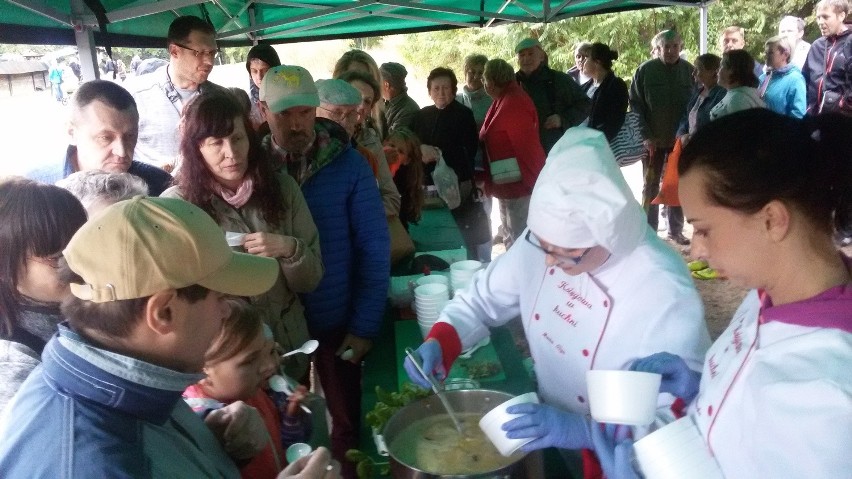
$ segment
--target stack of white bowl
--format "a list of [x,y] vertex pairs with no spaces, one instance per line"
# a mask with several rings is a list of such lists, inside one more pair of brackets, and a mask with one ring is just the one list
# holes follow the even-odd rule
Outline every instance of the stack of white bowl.
[[430,283],[415,287],[414,291],[415,299],[415,308],[418,320],[418,324],[424,339],[437,320],[443,308],[449,300],[449,290],[447,284],[435,283]]
[[450,267],[450,276],[452,288],[456,292],[463,290],[469,285],[474,274],[482,268],[482,263],[475,260],[466,260],[453,263]]

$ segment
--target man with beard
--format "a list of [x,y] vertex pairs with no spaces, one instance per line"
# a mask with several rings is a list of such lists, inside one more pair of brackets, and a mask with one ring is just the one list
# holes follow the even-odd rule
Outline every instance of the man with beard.
[[137,77],[127,86],[139,107],[139,136],[135,156],[140,161],[162,167],[168,171],[174,167],[179,145],[179,124],[183,106],[203,91],[222,88],[207,80],[219,52],[215,39],[215,31],[210,24],[195,16],[181,16],[174,20],[169,27],[167,40],[170,62],[151,74]]
[[297,66],[282,65],[270,69],[262,80],[259,95],[261,110],[272,132],[263,139],[263,148],[276,167],[288,173],[299,183],[318,230],[325,274],[314,292],[302,295],[309,332],[320,344],[316,354],[316,366],[332,420],[331,440],[333,456],[343,464],[343,477],[355,478],[354,464],[344,460],[345,451],[358,447],[361,417],[361,360],[370,349],[381,325],[389,279],[390,239],[376,179],[364,158],[352,147],[346,130],[334,121],[316,117],[316,109],[321,106],[318,92],[309,71]]

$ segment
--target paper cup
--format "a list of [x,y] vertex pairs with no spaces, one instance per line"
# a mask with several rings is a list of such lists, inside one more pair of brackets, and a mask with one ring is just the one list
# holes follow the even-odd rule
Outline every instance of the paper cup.
[[424,276],[415,281],[416,286],[420,286],[428,284],[442,284],[449,287],[449,280],[446,276],[436,275],[427,275],[429,276]]
[[513,398],[497,406],[483,416],[479,422],[479,426],[485,434],[503,456],[508,457],[518,450],[523,445],[533,440],[535,438],[511,439],[506,436],[506,432],[502,430],[502,425],[510,420],[520,416],[516,414],[510,414],[506,412],[506,408],[515,404],[530,403],[539,403],[538,395],[534,392],[530,392]]
[[309,444],[303,443],[294,443],[288,447],[285,453],[286,458],[288,463],[292,463],[301,458],[308,455],[312,452],[312,448]]
[[698,429],[691,417],[687,416],[665,426],[637,441],[634,446],[637,459],[645,477],[657,479],[673,479],[686,477],[697,479],[724,479],[715,458],[711,454]]
[[654,421],[661,378],[660,374],[633,371],[615,370],[589,370],[586,375],[590,408],[592,417],[597,421],[603,423],[643,426],[650,424]]
[[225,238],[228,245],[232,247],[238,247],[243,246],[245,239],[246,233],[234,232],[225,232]]
[[457,272],[468,272],[471,274],[482,268],[482,263],[478,261],[474,260],[466,260],[464,261],[459,261],[452,264],[450,266],[451,275]]

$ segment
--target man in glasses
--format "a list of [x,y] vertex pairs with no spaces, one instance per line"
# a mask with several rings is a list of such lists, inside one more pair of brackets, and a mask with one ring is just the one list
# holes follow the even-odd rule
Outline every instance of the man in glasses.
[[219,54],[212,25],[195,16],[181,16],[173,21],[168,29],[167,44],[170,62],[150,74],[137,77],[126,85],[139,108],[139,134],[135,155],[136,159],[171,171],[174,167],[179,145],[179,124],[183,106],[203,91],[222,88],[207,80]]
[[[569,129],[550,154],[530,199],[527,240],[518,242],[473,278],[471,284],[448,303],[418,352],[425,368],[443,378],[460,352],[486,337],[490,327],[500,326],[520,316],[531,354],[542,404],[515,406],[507,412],[521,416],[503,425],[509,438],[530,438],[523,451],[554,447],[565,450],[593,449],[586,372],[592,369],[626,369],[649,350],[680,351],[692,368],[699,371],[709,342],[700,299],[681,257],[648,227],[642,210],[620,172],[603,133],[584,127]],[[658,419],[671,419],[673,396],[660,396]],[[413,382],[423,382],[407,360],[405,366]],[[585,463],[587,473],[593,472],[592,462]]]

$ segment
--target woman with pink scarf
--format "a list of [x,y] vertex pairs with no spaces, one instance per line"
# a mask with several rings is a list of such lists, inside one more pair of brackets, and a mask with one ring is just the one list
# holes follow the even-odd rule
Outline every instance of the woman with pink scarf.
[[[478,137],[483,145],[483,164],[486,175],[485,185],[487,194],[499,199],[502,224],[507,237],[503,240],[507,247],[525,230],[531,192],[540,172],[544,165],[546,154],[540,142],[538,132],[538,116],[532,100],[516,81],[514,69],[505,60],[493,59],[486,63],[484,75],[485,90],[494,100],[487,112]],[[511,159],[517,162],[516,169]]]
[[[204,209],[227,232],[244,234],[236,247],[249,253],[278,259],[280,267],[279,279],[270,291],[249,300],[259,310],[265,323],[272,329],[275,340],[287,351],[296,349],[309,339],[302,306],[298,294],[312,291],[322,278],[323,272],[318,233],[299,186],[288,174],[273,172],[270,162],[265,159],[257,139],[252,131],[248,117],[234,96],[224,92],[208,92],[198,97],[185,107],[180,150],[184,161],[175,178],[175,185],[164,192],[162,196],[182,198]],[[283,366],[286,374],[298,380],[306,380],[308,364],[305,354],[287,357]]]

